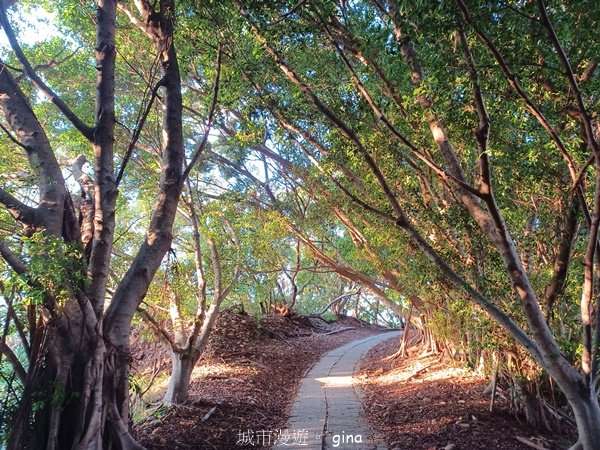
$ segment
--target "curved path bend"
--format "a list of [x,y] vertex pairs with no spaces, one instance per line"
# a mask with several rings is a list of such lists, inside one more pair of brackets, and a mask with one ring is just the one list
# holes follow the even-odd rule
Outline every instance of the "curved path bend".
[[379,437],[375,435],[362,417],[363,408],[361,403],[362,393],[354,381],[354,375],[360,360],[370,348],[388,339],[401,336],[399,331],[386,332],[355,341],[330,351],[321,358],[304,377],[295,401],[287,428],[280,435],[273,449],[280,450],[288,449],[321,450],[338,448],[359,450],[374,449],[382,450],[387,448]]

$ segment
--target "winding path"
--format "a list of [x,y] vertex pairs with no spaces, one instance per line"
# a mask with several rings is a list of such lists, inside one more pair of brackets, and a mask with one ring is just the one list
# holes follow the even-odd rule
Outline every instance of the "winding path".
[[337,448],[344,449],[375,449],[382,450],[386,448],[362,418],[361,391],[354,383],[353,377],[361,358],[370,348],[388,339],[400,336],[400,332],[386,332],[355,341],[333,350],[324,355],[303,378],[287,428],[279,437],[278,441],[273,448],[277,450],[290,449],[321,450]]

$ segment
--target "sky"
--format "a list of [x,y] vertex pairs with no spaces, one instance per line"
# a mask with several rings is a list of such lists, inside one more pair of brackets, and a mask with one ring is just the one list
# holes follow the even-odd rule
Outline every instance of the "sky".
[[[14,29],[19,28],[18,39],[21,44],[32,45],[51,36],[59,36],[60,34],[57,29],[53,26],[54,20],[54,16],[40,8],[31,8],[25,15],[14,7],[10,9],[10,18]],[[0,31],[0,48],[1,56],[5,57],[8,52],[10,47],[4,31]]]

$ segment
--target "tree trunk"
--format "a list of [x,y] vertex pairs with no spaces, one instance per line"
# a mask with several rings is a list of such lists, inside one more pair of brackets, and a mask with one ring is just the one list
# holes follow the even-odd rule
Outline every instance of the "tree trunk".
[[187,352],[181,353],[173,352],[171,353],[172,365],[172,369],[167,391],[163,402],[168,405],[181,404],[185,402],[188,398],[188,390],[192,372],[197,358],[195,358]]
[[600,407],[598,401],[597,394],[586,389],[581,394],[574,398],[569,398],[570,405],[573,410],[577,426],[579,441],[584,450],[597,450],[600,445]]
[[143,26],[142,29],[153,42],[160,54],[163,76],[161,83],[164,89],[162,102],[163,108],[163,145],[162,166],[159,191],[145,241],[141,245],[135,258],[116,289],[109,307],[105,313],[104,332],[106,340],[110,342],[110,353],[107,359],[107,365],[113,367],[113,371],[105,382],[105,389],[114,395],[114,399],[107,414],[109,418],[114,416],[117,425],[124,425],[116,432],[127,434],[129,387],[129,333],[133,317],[165,255],[171,246],[173,225],[184,181],[183,175],[184,145],[182,122],[182,106],[181,81],[177,56],[173,39],[173,25],[172,14],[175,9],[173,2],[169,0],[160,0],[160,12],[153,12],[145,2],[139,2],[140,12],[147,24],[152,22],[153,26]]
[[190,347],[182,352],[171,349],[172,369],[167,392],[164,399],[164,403],[168,405],[184,403],[188,398],[188,390],[192,372],[196,363],[204,352],[208,343],[209,338],[218,316],[221,303],[224,299],[224,296],[213,300],[197,334],[190,336],[189,343]]
[[406,353],[406,349],[410,332],[411,321],[413,306],[411,302],[408,312],[405,325],[404,327],[402,339],[399,353],[401,358],[404,358]]
[[[141,449],[128,431],[129,370],[129,332],[133,315],[171,243],[173,223],[183,183],[182,169],[184,156],[181,86],[177,57],[173,43],[174,5],[171,0],[161,0],[159,12],[151,10],[146,2],[136,2],[136,6],[145,8],[144,17],[158,18],[160,23],[146,19],[142,28],[151,39],[159,53],[164,75],[160,84],[165,90],[163,97],[163,154],[160,187],[147,237],[115,292],[108,310],[104,304],[114,228],[116,187],[113,177],[114,109],[115,22],[117,2],[113,0],[99,0],[97,16],[97,45],[96,122],[94,128],[87,127],[72,112],[35,74],[23,56],[19,58],[36,86],[50,97],[67,118],[94,146],[94,234],[87,273],[90,281],[84,286],[69,286],[70,298],[61,306],[49,291],[40,308],[42,318],[37,322],[30,320],[34,334],[31,359],[24,388],[24,395],[12,426],[8,449],[62,450]],[[77,225],[61,171],[44,130],[14,79],[7,70],[0,70],[0,108],[24,148],[38,180],[40,206],[32,209],[0,189],[0,201],[16,219],[34,230],[44,229],[46,235],[73,241],[78,240]],[[3,5],[0,9],[3,29],[9,34],[10,29]],[[18,46],[12,39],[11,44],[16,53]]]
[[110,412],[116,411],[115,398],[110,391],[104,388],[103,381],[114,371],[114,367],[105,363],[106,348],[89,303],[78,302],[74,299],[66,304],[62,313],[38,328],[35,339],[37,344],[28,373],[22,402],[14,422],[8,445],[8,450],[37,449],[55,450],[70,449],[83,450],[109,448],[142,448],[133,441],[120,417]]

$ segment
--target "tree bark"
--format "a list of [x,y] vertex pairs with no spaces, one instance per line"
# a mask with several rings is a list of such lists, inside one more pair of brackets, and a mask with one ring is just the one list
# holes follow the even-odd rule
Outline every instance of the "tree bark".
[[[33,339],[31,362],[27,376],[24,394],[8,445],[9,449],[61,449],[142,448],[131,436],[128,429],[128,389],[129,330],[133,315],[171,243],[172,227],[183,182],[182,171],[184,152],[181,111],[182,105],[180,77],[173,39],[173,2],[160,1],[160,12],[151,11],[149,3],[147,12],[155,14],[161,21],[148,31],[160,55],[164,76],[160,86],[164,86],[164,154],[158,198],[147,236],[130,268],[115,291],[110,307],[104,313],[104,299],[114,231],[116,188],[113,176],[114,110],[115,21],[117,1],[101,0],[98,4],[96,53],[98,73],[96,87],[96,123],[92,133],[84,133],[94,148],[94,230],[88,270],[90,282],[87,286],[71,286],[71,296],[61,308],[49,304]],[[36,171],[42,204],[33,211],[22,209],[15,199],[3,194],[0,200],[15,210],[18,220],[27,221],[36,229],[44,228],[47,235],[59,237],[64,234],[64,216],[72,212],[62,174],[44,131],[7,68],[0,71],[0,107],[28,155],[31,167]],[[63,101],[52,97],[62,112],[69,111]],[[42,90],[48,94],[48,86],[41,86]]]
[[[171,341],[171,356],[173,363],[168,389],[164,398],[164,403],[168,405],[180,404],[186,401],[189,395],[188,390],[192,372],[195,365],[205,351],[210,336],[219,314],[221,304],[229,294],[240,273],[240,259],[241,255],[238,237],[228,221],[224,219],[226,226],[232,234],[232,238],[237,247],[237,259],[231,283],[223,289],[222,284],[222,273],[220,259],[215,242],[211,238],[205,237],[210,249],[210,255],[215,279],[214,280],[213,298],[207,312],[204,303],[206,299],[202,292],[201,298],[202,304],[198,304],[198,309],[192,330],[187,338],[183,329],[179,332],[175,330],[175,339]],[[204,288],[204,274],[201,263],[200,242],[200,233],[194,232],[194,246],[196,255],[197,270],[201,277],[198,281],[200,290]],[[196,232],[198,223],[194,205],[190,202],[188,205]],[[173,313],[171,314],[172,326],[176,327]]]
[[34,173],[40,197],[40,203],[37,208],[21,207],[21,203],[4,191],[0,197],[0,201],[16,219],[36,231],[44,229],[48,235],[61,236],[62,232],[64,206],[67,193],[61,171],[46,134],[43,128],[35,115],[27,99],[17,84],[6,65],[2,63],[0,67],[0,110],[17,136],[21,145],[25,148],[29,164]]
[[570,406],[573,410],[577,426],[578,434],[578,443],[582,446],[584,450],[596,450],[600,441],[600,409],[598,401],[598,397],[595,391],[591,391],[586,387],[580,384],[581,390],[573,395],[567,395]]
[[37,329],[34,341],[42,345],[35,345],[25,385],[24,393],[8,444],[8,449],[102,449],[103,438],[102,427],[103,423],[102,406],[105,401],[102,391],[102,383],[104,372],[104,340],[96,331],[98,327],[90,302],[84,297],[69,299],[57,316],[52,318]]
[[189,385],[193,369],[197,360],[188,352],[179,353],[172,351],[171,355],[172,365],[171,374],[166,394],[165,393],[164,403],[168,405],[185,403],[189,396]]
[[[183,176],[184,146],[182,122],[182,105],[181,82],[177,56],[173,39],[173,20],[172,13],[175,9],[172,2],[163,0],[160,4],[160,11],[155,13],[147,2],[138,2],[145,21],[144,31],[153,42],[160,56],[163,74],[162,83],[164,87],[163,106],[163,154],[160,187],[147,235],[132,264],[115,291],[112,301],[105,314],[104,331],[106,338],[110,343],[110,348],[106,363],[115,368],[113,374],[105,380],[105,390],[114,393],[118,416],[126,426],[128,422],[129,376],[129,332],[134,313],[143,299],[152,280],[172,242],[172,230],[184,181]],[[150,20],[151,15],[157,20]]]

